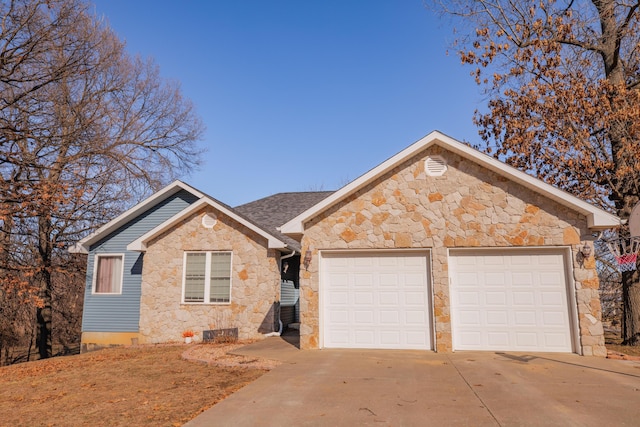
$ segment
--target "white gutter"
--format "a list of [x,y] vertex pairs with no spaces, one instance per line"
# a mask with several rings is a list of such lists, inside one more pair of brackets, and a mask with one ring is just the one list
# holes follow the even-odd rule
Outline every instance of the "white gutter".
[[279,266],[281,272],[282,266],[282,261],[289,258],[293,257],[297,252],[294,248],[291,253],[281,257],[280,259]]

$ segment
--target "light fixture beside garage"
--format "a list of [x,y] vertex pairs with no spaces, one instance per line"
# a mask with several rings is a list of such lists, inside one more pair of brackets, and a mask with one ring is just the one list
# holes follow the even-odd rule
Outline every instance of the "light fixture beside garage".
[[592,248],[589,244],[585,242],[579,249],[576,258],[580,266],[583,267],[586,260],[591,256],[592,252]]
[[305,255],[303,259],[303,264],[305,268],[307,271],[312,259],[312,252],[311,248],[310,248],[305,251]]
[[587,243],[585,243],[582,247],[580,251],[580,252],[585,258],[589,258],[592,252],[592,250],[591,246]]
[[444,175],[447,170],[447,165],[446,161],[443,157],[439,156],[429,156],[425,161],[425,171],[427,175],[435,177]]

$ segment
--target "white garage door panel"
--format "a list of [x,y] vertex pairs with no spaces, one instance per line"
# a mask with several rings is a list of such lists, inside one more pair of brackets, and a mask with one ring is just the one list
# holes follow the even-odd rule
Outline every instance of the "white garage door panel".
[[503,252],[453,253],[450,260],[452,273],[451,288],[452,319],[454,350],[491,350],[572,352],[572,338],[563,253],[554,253],[501,251]]
[[322,284],[323,306],[323,346],[332,348],[431,349],[431,331],[429,311],[429,297],[427,259],[424,254],[397,253],[371,254],[346,254],[323,254]]

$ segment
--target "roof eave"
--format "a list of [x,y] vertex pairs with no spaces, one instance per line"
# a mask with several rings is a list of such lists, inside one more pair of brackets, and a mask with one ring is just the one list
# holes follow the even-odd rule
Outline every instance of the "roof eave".
[[67,249],[69,253],[80,254],[88,254],[89,252],[88,248],[85,246],[78,243],[76,243]]
[[619,218],[568,193],[527,174],[440,132],[434,131],[345,186],[314,206],[299,215],[280,227],[280,231],[284,234],[292,236],[304,233],[304,224],[336,203],[369,183],[410,157],[432,145],[438,145],[463,157],[471,160],[505,177],[584,215],[587,219],[587,227],[593,230],[601,230],[619,226],[620,222]]
[[[484,153],[478,151],[457,141],[454,140],[438,144],[441,146],[466,158],[470,158],[475,161],[493,171],[535,192],[551,199],[558,203],[582,214],[587,218],[587,228],[594,230],[603,230],[618,227],[620,224],[620,219],[616,216],[592,205],[580,199],[565,191],[552,186],[536,178],[506,164]],[[442,135],[443,139],[450,138]]]
[[605,214],[599,213],[601,214],[593,213],[587,215],[587,223],[589,229],[596,231],[601,231],[613,228],[617,228],[621,225],[621,221],[618,217],[611,214],[607,214],[605,211]]
[[133,251],[144,252],[147,250],[147,243],[162,232],[166,231],[180,222],[185,217],[197,211],[205,206],[210,206],[260,235],[267,240],[267,247],[270,249],[284,249],[288,247],[287,244],[259,227],[241,217],[231,210],[222,205],[211,198],[205,196],[187,208],[152,229],[127,245],[127,250]]
[[70,253],[73,247],[79,250],[71,253],[88,253],[90,246],[100,240],[104,236],[116,230],[121,226],[134,218],[151,207],[156,203],[167,198],[181,190],[185,190],[200,198],[204,196],[203,193],[179,180],[176,180],[138,204],[124,212],[112,220],[108,222],[89,235],[82,239],[73,246],[69,248]]

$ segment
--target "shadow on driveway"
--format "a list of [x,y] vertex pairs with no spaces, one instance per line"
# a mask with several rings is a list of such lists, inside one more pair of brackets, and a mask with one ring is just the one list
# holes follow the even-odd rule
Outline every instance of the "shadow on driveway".
[[554,362],[568,364],[574,366],[581,367],[589,369],[593,369],[624,375],[640,378],[640,364],[637,365],[639,369],[638,371],[633,373],[616,371],[617,370],[606,369],[599,367],[589,366],[585,364],[571,362],[560,360],[557,358],[549,357],[545,357],[530,355],[519,355],[500,352],[495,353],[495,354],[514,360],[526,363],[533,360],[537,359],[541,359]]

